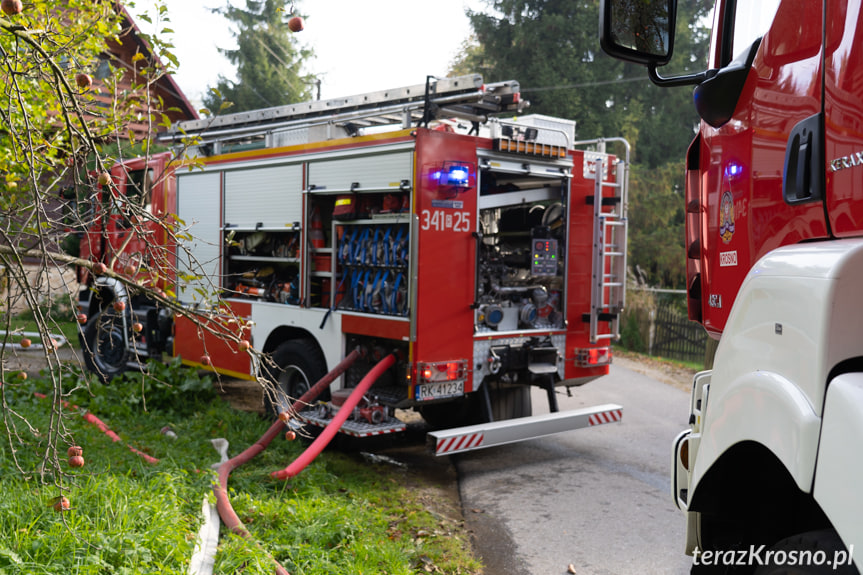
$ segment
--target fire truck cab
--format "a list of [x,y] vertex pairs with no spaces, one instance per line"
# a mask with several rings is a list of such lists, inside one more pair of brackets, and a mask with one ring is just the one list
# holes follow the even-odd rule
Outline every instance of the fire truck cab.
[[[863,67],[857,63],[863,11],[860,0],[715,2],[709,69],[685,76],[660,75],[657,68],[671,60],[677,2],[673,0],[641,2],[602,1],[601,44],[615,57],[647,65],[651,79],[660,86],[694,85],[695,107],[703,121],[687,153],[686,192],[688,297],[690,316],[719,341],[713,369],[694,376],[688,428],[673,442],[672,500],[687,516],[686,551],[696,557],[745,550],[769,550],[773,557],[757,573],[858,573],[854,548],[863,549],[863,499],[858,488],[863,482],[863,465],[857,455],[863,439],[863,309],[859,297],[863,266],[863,105]],[[693,563],[693,572],[750,573],[767,555],[760,551],[744,564]]]
[[[530,385],[544,388],[555,412],[557,388],[581,385],[607,373],[625,295],[627,160],[604,152],[604,141],[589,142],[595,151],[576,150],[574,121],[519,113],[525,108],[515,81],[484,85],[480,76],[428,80],[425,85],[184,122],[158,137],[176,151],[116,165],[110,194],[143,194],[154,218],[169,218],[174,228],[129,240],[123,213],[88,231],[86,258],[116,262],[114,270],[151,281],[188,308],[241,318],[243,337],[268,360],[217,337],[182,314],[170,313],[150,297],[105,277],[82,277],[81,305],[90,318],[82,337],[84,352],[92,369],[108,377],[162,353],[182,357],[183,363],[241,379],[271,379],[277,384],[268,401],[277,413],[353,349],[362,349],[362,357],[343,377],[340,388],[353,388],[379,357],[395,351],[399,360],[374,386],[342,431],[360,437],[405,429],[394,410],[416,408],[430,423],[442,427],[530,416]],[[337,407],[342,392],[335,388],[329,401],[302,413],[307,422],[323,425]],[[619,405],[598,411],[614,413],[607,420],[619,419]]]

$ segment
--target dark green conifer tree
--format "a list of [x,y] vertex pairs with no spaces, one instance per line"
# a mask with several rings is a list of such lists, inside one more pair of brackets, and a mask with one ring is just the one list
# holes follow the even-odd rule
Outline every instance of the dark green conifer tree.
[[312,55],[311,51],[300,47],[294,33],[289,30],[288,23],[293,5],[285,0],[246,0],[244,9],[230,5],[215,10],[234,24],[234,34],[237,40],[237,49],[219,49],[236,67],[237,81],[232,81],[221,74],[217,84],[204,99],[205,106],[215,113],[219,112],[225,102],[234,104],[224,112],[231,113],[276,106],[303,101],[310,99],[310,77],[303,74],[302,67],[306,59]]

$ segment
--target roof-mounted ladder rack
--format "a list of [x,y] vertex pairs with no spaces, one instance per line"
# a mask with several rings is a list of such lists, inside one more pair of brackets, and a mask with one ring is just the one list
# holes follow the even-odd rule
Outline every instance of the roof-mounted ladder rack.
[[313,101],[181,122],[157,136],[158,140],[165,143],[178,142],[192,135],[200,139],[197,145],[265,136],[272,133],[306,129],[317,126],[338,126],[344,135],[355,135],[360,128],[398,124],[405,128],[442,118],[458,118],[483,124],[490,115],[503,112],[519,112],[528,104],[520,100],[518,81],[507,81],[484,85],[481,75],[475,74],[452,78],[427,77],[427,83],[335,99]]

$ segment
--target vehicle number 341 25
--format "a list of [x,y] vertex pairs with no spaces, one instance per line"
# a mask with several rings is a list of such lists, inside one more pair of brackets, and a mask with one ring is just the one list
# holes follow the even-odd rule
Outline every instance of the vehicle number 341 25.
[[441,209],[435,210],[423,210],[421,213],[421,219],[420,224],[422,230],[448,231],[461,232],[470,232],[471,228],[470,223],[471,217],[471,212],[454,212]]

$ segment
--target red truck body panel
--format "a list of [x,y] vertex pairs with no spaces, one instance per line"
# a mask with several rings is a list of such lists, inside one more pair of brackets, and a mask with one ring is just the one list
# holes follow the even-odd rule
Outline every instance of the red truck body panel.
[[[466,359],[473,357],[474,312],[471,306],[475,300],[476,241],[473,236],[477,219],[477,140],[473,137],[423,130],[417,136],[416,171],[416,213],[419,218],[419,258],[417,290],[415,360],[425,362],[439,362]],[[472,168],[470,187],[456,190],[438,185],[433,175],[441,170],[446,161],[461,162]],[[472,389],[472,378],[468,379],[466,390]]]
[[830,0],[827,4],[824,72],[825,76],[824,106],[826,131],[827,212],[831,231],[837,237],[859,236],[863,227],[863,178],[860,174],[860,167],[863,163],[863,85],[863,60],[861,56],[861,2]]

